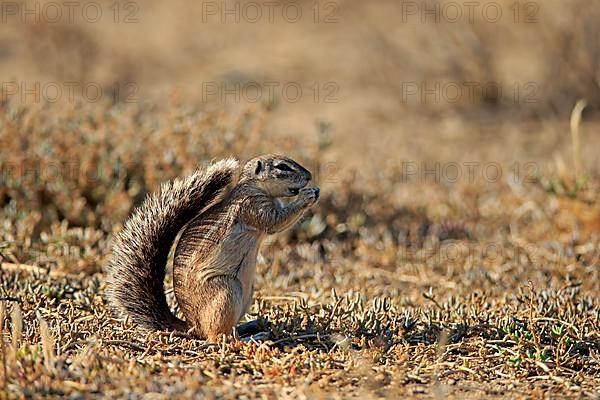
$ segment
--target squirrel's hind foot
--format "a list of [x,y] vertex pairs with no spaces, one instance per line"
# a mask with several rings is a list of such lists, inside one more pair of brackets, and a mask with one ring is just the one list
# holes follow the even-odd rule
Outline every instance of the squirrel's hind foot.
[[197,313],[190,323],[195,323],[195,334],[200,337],[205,337],[208,341],[217,343],[221,341],[223,335],[231,335],[236,324],[240,317],[242,306],[242,290],[239,281],[230,277],[221,276],[210,279],[202,288],[202,301],[198,304]]

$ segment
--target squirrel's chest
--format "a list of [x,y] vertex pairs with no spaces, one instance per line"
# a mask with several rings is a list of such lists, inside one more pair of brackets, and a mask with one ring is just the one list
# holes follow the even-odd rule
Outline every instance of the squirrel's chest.
[[243,295],[242,301],[244,309],[249,306],[252,300],[256,270],[256,263],[259,248],[264,236],[262,233],[241,223],[236,223],[233,227],[232,231],[223,246],[234,250],[239,258],[232,263],[234,267],[234,272],[242,287]]

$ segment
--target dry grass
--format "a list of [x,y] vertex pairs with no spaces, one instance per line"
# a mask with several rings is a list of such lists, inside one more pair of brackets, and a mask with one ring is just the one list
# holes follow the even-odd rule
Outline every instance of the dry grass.
[[[402,2],[381,0],[370,2],[339,1],[339,24],[312,24],[310,17],[294,25],[283,22],[247,24],[198,23],[200,3],[187,6],[148,1],[140,10],[139,24],[21,23],[13,17],[0,32],[0,72],[17,82],[96,81],[109,94],[115,82],[137,84],[139,103],[67,101],[33,103],[14,96],[0,100],[0,389],[6,398],[62,397],[203,398],[598,398],[600,394],[600,223],[597,110],[599,105],[597,19],[600,8],[578,0],[549,0],[540,5],[539,23],[526,25],[504,20],[500,23],[399,23]],[[114,317],[104,300],[106,263],[111,239],[135,206],[164,180],[185,174],[215,158],[233,155],[246,159],[266,151],[288,154],[311,169],[322,192],[321,202],[296,227],[267,241],[259,256],[256,297],[248,319],[260,319],[263,334],[211,344],[169,332],[147,332]],[[497,82],[504,88],[533,81],[539,88],[539,104],[477,99],[457,102],[402,101],[402,83],[471,82]],[[246,82],[298,82],[308,94],[298,103],[262,101],[254,104],[202,100],[198,92],[204,82]],[[314,102],[309,88],[314,83],[337,83],[339,103]],[[503,174],[498,180],[484,176],[484,166],[497,166]],[[462,176],[453,182],[453,170],[444,170],[454,162],[461,166]],[[176,311],[168,276],[167,297]],[[469,163],[478,163],[471,180]],[[501,0],[505,10],[514,2]]]
[[[10,135],[4,135],[2,159],[35,164],[41,172],[54,161],[86,163],[106,172],[119,161],[127,167],[114,174],[51,182],[45,174],[30,180],[20,168],[3,185],[1,295],[13,322],[6,322],[3,359],[7,366],[6,391],[12,395],[69,395],[83,392],[92,395],[128,396],[138,393],[155,393],[159,396],[202,394],[214,396],[320,397],[424,395],[428,397],[535,396],[545,394],[593,397],[600,382],[600,308],[597,302],[600,207],[594,202],[594,179],[570,198],[552,194],[535,182],[518,184],[477,182],[462,186],[442,188],[436,183],[405,183],[402,189],[429,194],[418,201],[402,201],[386,187],[401,185],[399,166],[390,164],[364,187],[362,178],[339,172],[330,181],[326,172],[317,177],[324,190],[321,203],[299,226],[264,245],[259,264],[258,294],[250,314],[263,322],[264,333],[255,338],[227,339],[215,345],[165,332],[144,332],[127,322],[114,319],[104,299],[104,266],[111,237],[132,207],[164,179],[190,171],[193,166],[220,155],[242,153],[237,144],[251,128],[247,122],[259,120],[261,109],[249,110],[240,117],[213,123],[215,115],[175,108],[164,114],[140,106],[82,105],[79,113],[90,117],[76,119],[70,110],[23,108],[19,118],[9,103],[2,116]],[[327,159],[318,150],[299,155],[307,165],[323,165]],[[138,129],[136,140],[126,140],[133,119],[142,127],[165,121],[155,130]],[[289,140],[273,138],[270,145],[291,153]],[[236,131],[229,144],[214,133],[220,129]],[[177,157],[156,148],[169,137]],[[66,141],[79,143],[77,149],[62,144]],[[263,149],[244,148],[250,155]],[[188,135],[177,135],[187,125]]]

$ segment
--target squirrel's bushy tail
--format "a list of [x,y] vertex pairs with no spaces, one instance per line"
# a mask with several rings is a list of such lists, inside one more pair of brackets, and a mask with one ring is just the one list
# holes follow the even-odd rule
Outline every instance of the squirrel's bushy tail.
[[134,211],[121,232],[115,236],[108,271],[108,286],[107,295],[111,305],[126,315],[130,316],[134,322],[145,327],[155,329],[184,329],[185,323],[172,314],[167,304],[164,292],[164,282],[166,265],[170,249],[178,233],[186,223],[222,194],[234,178],[238,170],[238,161],[231,158],[214,163],[206,169],[195,171],[192,175],[163,184],[159,192],[150,195],[140,207]]

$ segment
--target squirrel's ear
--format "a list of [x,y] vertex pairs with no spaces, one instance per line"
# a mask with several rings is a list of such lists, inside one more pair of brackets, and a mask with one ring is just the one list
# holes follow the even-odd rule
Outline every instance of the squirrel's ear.
[[257,175],[261,172],[263,168],[262,161],[258,160],[256,166],[255,170],[255,174]]

